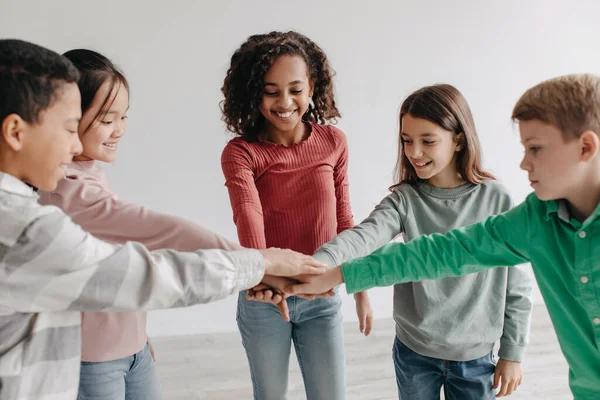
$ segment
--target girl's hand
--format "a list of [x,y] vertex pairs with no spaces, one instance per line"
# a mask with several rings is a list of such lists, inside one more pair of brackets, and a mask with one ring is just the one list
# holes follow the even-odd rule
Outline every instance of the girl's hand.
[[373,310],[371,306],[369,296],[367,290],[362,292],[357,292],[354,296],[356,304],[356,310],[359,321],[359,326],[360,332],[367,336],[369,335],[372,329],[373,319]]
[[500,390],[496,395],[496,397],[501,397],[509,395],[516,391],[522,380],[522,375],[523,375],[521,363],[502,359],[499,359],[495,371],[493,388],[496,389],[500,386]]
[[327,265],[320,262],[307,255],[302,254],[289,249],[269,248],[268,249],[258,250],[263,256],[265,263],[265,275],[281,276],[288,277],[304,274],[311,275],[322,275],[327,269]]
[[266,285],[262,284],[254,288],[247,291],[246,296],[248,300],[256,301],[273,304],[277,306],[282,315],[283,319],[288,322],[290,321],[288,305],[285,296],[281,293],[275,289],[269,289]]
[[335,268],[329,268],[326,272],[321,275],[316,275],[294,276],[294,279],[301,281],[301,283],[289,286],[284,292],[288,295],[316,295],[330,292],[337,286],[345,282],[339,266]]

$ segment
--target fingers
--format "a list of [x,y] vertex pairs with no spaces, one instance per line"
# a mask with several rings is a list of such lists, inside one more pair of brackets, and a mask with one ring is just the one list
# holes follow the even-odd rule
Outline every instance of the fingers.
[[299,268],[298,275],[321,275],[325,273],[327,269],[327,267],[315,261],[315,263],[319,265],[306,264],[302,264]]
[[288,305],[287,306],[287,301],[284,299],[282,299],[277,305],[282,315],[283,319],[287,322],[289,322],[290,321]]
[[368,313],[370,314],[367,314],[364,332],[364,335],[367,336],[371,333],[373,324],[373,317],[372,313]]
[[284,294],[278,292],[271,289],[265,289],[267,290],[256,291],[252,290],[248,290],[246,294],[246,299],[249,300],[277,304],[284,300],[285,298]]
[[516,383],[516,379],[514,382],[511,380],[507,379],[503,376],[502,375],[501,382],[501,388],[499,392],[497,393],[496,397],[501,397],[506,396],[512,394],[515,389],[514,384]]
[[509,393],[512,393],[516,391],[519,385],[518,386],[518,381],[514,381],[513,385],[512,383],[511,392]]
[[322,269],[326,270],[328,267],[328,265],[324,263],[318,261],[312,257],[310,256],[303,255],[304,260],[303,261],[304,264],[311,267],[318,269]]
[[499,377],[500,381],[499,385],[500,389],[496,395],[496,397],[502,397],[506,395],[507,384],[504,378],[505,377]]
[[260,283],[260,284],[252,288],[252,290],[257,292],[262,290],[270,288],[271,287],[263,283]]
[[369,311],[365,312],[359,311],[359,326],[360,332],[367,336],[371,333],[373,322],[373,316],[372,311]]
[[308,300],[313,300],[318,296],[311,294],[299,294],[295,296],[298,297]]
[[494,378],[493,389],[497,389],[500,381],[500,376],[501,376],[500,372],[498,368],[497,367],[494,376]]
[[281,303],[284,299],[284,297],[279,293],[275,292],[272,297],[270,301],[269,302],[276,304],[277,304]]
[[267,289],[259,291],[258,292],[251,289],[246,292],[246,298],[249,300],[256,301],[273,304],[277,306],[284,320],[288,322],[290,321],[288,305],[284,294],[278,292],[270,289]]
[[294,276],[302,274],[312,275],[319,274],[323,274],[327,269],[327,265],[320,262],[311,257],[288,249],[285,250],[274,248],[259,250],[265,261],[265,275],[282,276]]

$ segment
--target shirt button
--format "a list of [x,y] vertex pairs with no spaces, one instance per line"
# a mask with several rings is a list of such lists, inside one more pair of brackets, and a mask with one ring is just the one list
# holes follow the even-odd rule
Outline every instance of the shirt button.
[[600,325],[600,318],[597,317],[593,319],[593,323],[596,325]]
[[581,282],[585,284],[589,282],[589,280],[587,276],[582,276],[580,279]]
[[584,231],[580,231],[582,232],[579,232],[578,236],[582,239],[584,239],[586,236],[586,232]]

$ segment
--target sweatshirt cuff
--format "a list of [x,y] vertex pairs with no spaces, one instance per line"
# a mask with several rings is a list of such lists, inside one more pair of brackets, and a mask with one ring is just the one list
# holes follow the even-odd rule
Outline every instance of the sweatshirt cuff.
[[364,260],[359,258],[344,263],[340,265],[341,272],[346,286],[347,293],[350,294],[366,290],[375,286],[373,277],[369,265],[365,265]]
[[498,353],[498,357],[509,361],[522,362],[524,359],[525,347],[527,346],[524,344],[512,344],[500,341],[500,348]]
[[338,265],[333,257],[327,250],[323,249],[319,249],[314,253],[312,257],[316,260],[323,263],[327,264],[328,267],[331,268],[337,267]]

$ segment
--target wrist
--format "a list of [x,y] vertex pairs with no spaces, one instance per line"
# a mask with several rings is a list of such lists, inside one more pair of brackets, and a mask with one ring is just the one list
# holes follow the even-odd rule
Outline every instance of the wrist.
[[340,267],[336,267],[328,270],[329,274],[330,273],[333,285],[335,287],[344,283],[344,279]]
[[260,249],[262,250],[257,250],[261,255],[263,258],[265,268],[264,270],[264,274],[263,278],[268,275],[272,275],[272,272],[273,264],[269,258],[266,252],[267,251]]

